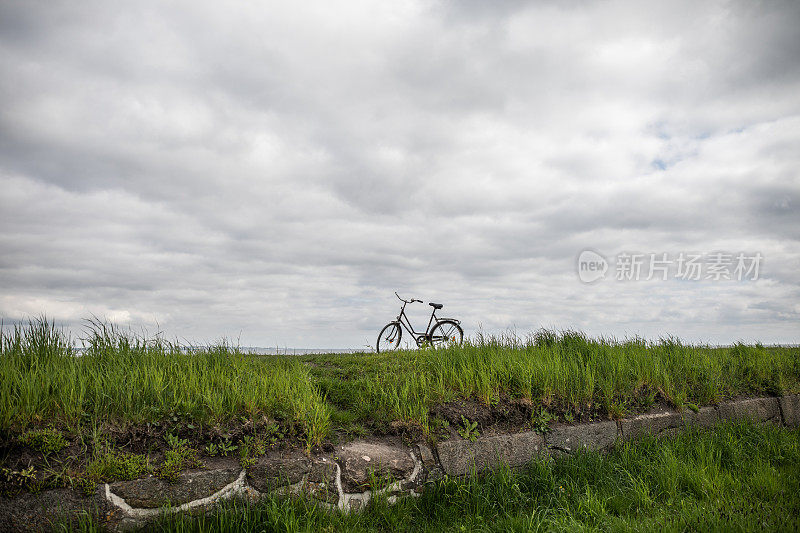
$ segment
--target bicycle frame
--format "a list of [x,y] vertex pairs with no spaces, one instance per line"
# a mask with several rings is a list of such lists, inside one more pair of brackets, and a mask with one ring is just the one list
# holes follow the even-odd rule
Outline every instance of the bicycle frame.
[[419,342],[420,338],[425,338],[429,336],[433,325],[439,322],[439,318],[435,316],[436,309],[433,309],[427,326],[425,332],[417,332],[413,327],[409,319],[405,313],[405,308],[407,304],[412,302],[402,301],[404,302],[399,315],[397,316],[396,321],[414,338],[415,342]]

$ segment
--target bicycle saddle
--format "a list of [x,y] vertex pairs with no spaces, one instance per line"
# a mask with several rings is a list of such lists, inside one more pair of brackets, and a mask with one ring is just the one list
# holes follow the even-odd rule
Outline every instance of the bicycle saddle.
[[436,310],[443,308],[443,304],[433,303],[432,302],[428,304],[433,307]]

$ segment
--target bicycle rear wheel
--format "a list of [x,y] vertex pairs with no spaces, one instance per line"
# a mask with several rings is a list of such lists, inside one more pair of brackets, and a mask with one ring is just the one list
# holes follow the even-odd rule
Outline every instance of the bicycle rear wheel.
[[459,325],[454,321],[448,320],[441,320],[432,329],[429,339],[431,344],[434,348],[439,348],[446,347],[452,344],[461,345],[463,338],[463,331]]
[[386,325],[381,331],[378,337],[376,348],[377,353],[393,351],[399,349],[402,335],[402,331],[400,326],[397,322],[393,322]]

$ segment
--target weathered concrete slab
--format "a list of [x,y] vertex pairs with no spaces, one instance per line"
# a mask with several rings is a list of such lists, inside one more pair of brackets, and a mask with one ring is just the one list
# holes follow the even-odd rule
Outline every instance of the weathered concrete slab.
[[474,442],[458,439],[453,439],[439,443],[437,447],[439,458],[442,466],[448,475],[466,475],[473,468],[479,472],[503,464],[513,467],[523,466],[544,451],[544,440],[541,435],[533,432],[526,432],[513,434],[479,438]]
[[424,471],[424,475],[416,480],[417,485],[435,481],[443,477],[446,474],[439,464],[431,448],[425,444],[419,444],[418,447],[420,460],[421,460]]
[[646,434],[657,436],[675,434],[689,427],[710,428],[716,425],[719,421],[719,416],[716,407],[702,407],[696,412],[689,409],[682,412],[664,410],[660,412],[645,414],[622,420],[620,424],[623,438],[627,440],[634,439]]
[[355,441],[341,447],[337,460],[341,468],[341,480],[345,492],[362,491],[369,487],[371,479],[376,478],[384,482],[404,479],[410,475],[414,469],[415,464],[409,451],[406,448],[360,441]]
[[432,468],[436,466],[436,460],[430,447],[425,444],[419,444],[418,447],[420,458],[423,464],[427,468]]
[[766,423],[780,425],[782,422],[778,400],[779,399],[772,397],[766,398],[758,398],[735,400],[720,404],[719,409],[719,415],[721,420],[748,420],[759,423]]
[[606,421],[597,423],[557,427],[545,436],[545,441],[548,448],[570,453],[582,448],[597,450],[604,450],[612,446],[618,437],[618,430],[616,422]]
[[783,419],[783,423],[787,426],[792,427],[800,427],[800,395],[785,395],[779,398],[779,403]]
[[684,411],[683,416],[686,425],[699,428],[711,428],[718,424],[720,420],[717,408],[708,406],[709,407],[702,407],[696,412],[689,410]]
[[627,440],[635,439],[648,434],[653,436],[670,435],[679,432],[684,426],[684,420],[680,413],[673,411],[662,411],[664,412],[651,413],[640,415],[627,419],[621,420],[622,437]]
[[247,480],[252,487],[262,492],[268,492],[280,487],[291,485],[300,482],[311,469],[311,460],[299,452],[290,454],[272,455],[259,458],[255,464],[250,466],[247,471]]
[[0,531],[9,532],[53,531],[55,526],[62,521],[68,523],[72,522],[72,527],[76,527],[75,522],[80,514],[87,513],[95,519],[100,526],[113,527],[117,522],[119,517],[114,516],[112,507],[102,495],[99,486],[92,496],[86,497],[71,489],[53,489],[34,494],[24,493],[9,498],[0,496]]
[[123,481],[110,484],[110,490],[132,507],[150,509],[162,507],[179,505],[210,496],[237,479],[240,473],[239,469],[219,469],[207,471],[185,472],[179,475],[177,482],[171,483],[155,477],[151,477],[129,481]]
[[337,504],[339,499],[339,492],[337,484],[337,465],[333,460],[325,458],[321,458],[313,461],[305,485],[304,490],[313,497],[321,501],[331,504]]

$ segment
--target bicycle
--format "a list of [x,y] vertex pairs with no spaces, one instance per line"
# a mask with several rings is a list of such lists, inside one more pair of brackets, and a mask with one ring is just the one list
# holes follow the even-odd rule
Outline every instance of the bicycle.
[[415,341],[418,347],[422,347],[427,344],[436,348],[448,345],[452,343],[459,345],[463,342],[463,332],[459,320],[452,318],[440,318],[435,315],[436,311],[443,308],[443,304],[429,302],[429,306],[433,307],[431,317],[424,333],[418,332],[414,329],[405,312],[406,305],[417,302],[425,303],[421,300],[415,299],[407,300],[403,299],[395,292],[398,299],[404,303],[396,320],[386,325],[379,334],[376,349],[377,353],[385,352],[399,349],[402,336],[402,329],[405,328]]

